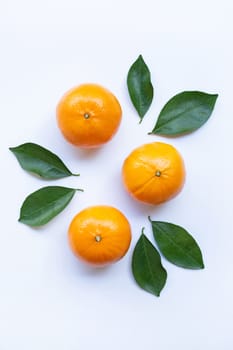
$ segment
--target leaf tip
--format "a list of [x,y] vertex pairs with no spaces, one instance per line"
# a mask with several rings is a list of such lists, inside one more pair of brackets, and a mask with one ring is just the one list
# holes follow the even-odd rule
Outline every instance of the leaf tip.
[[157,130],[158,130],[156,127],[156,125],[153,130],[149,132],[148,131],[148,135],[153,135],[158,134]]
[[152,221],[150,216],[148,216],[148,219],[151,224],[152,222]]
[[[205,267],[203,261],[199,262],[199,264],[196,264],[194,268],[193,266],[191,269],[196,270],[201,270],[205,269]],[[189,268],[185,266],[184,268]]]
[[214,106],[216,102],[218,97],[219,97],[219,94],[214,94],[210,95],[212,98],[214,102]]
[[205,269],[205,266],[203,260],[202,263],[200,265],[200,269]]
[[144,236],[145,236],[145,232],[144,234],[145,230],[145,227],[143,227],[141,231],[141,235]]
[[12,151],[10,152],[14,153],[15,147],[9,147],[9,149],[8,147],[9,151]]
[[18,218],[18,222],[23,223],[24,221],[22,217],[21,216]]
[[219,96],[219,94],[214,94],[215,102],[215,104]]
[[73,190],[76,190],[74,191],[84,192],[84,189],[77,188]]

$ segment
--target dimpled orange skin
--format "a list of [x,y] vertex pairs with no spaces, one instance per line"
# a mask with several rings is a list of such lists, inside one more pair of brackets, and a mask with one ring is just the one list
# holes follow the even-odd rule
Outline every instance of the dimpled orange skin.
[[130,225],[126,217],[116,208],[109,206],[104,206],[99,206],[89,207],[83,210],[76,215],[71,222],[68,232],[69,243],[72,250],[75,255],[82,260],[87,263],[97,267],[104,266],[115,262],[119,260],[125,255],[129,248],[131,240],[131,230]]
[[98,147],[111,140],[119,128],[122,116],[122,110],[120,104],[115,96],[108,89],[96,84],[83,84],[68,91],[61,99],[57,106],[57,120],[59,128],[67,141],[76,146],[85,148]]
[[167,201],[171,199],[179,193],[183,187],[185,180],[185,167],[181,154],[171,145],[160,142],[146,144],[141,146],[132,151],[130,155],[125,159],[122,170],[123,181],[126,189],[133,198],[146,203],[156,205]]

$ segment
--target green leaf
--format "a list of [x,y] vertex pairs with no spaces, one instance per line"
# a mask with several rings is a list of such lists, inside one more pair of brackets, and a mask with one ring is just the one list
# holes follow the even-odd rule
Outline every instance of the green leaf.
[[129,70],[127,77],[127,84],[130,97],[132,102],[140,117],[140,123],[148,110],[152,102],[153,98],[153,85],[152,87],[150,72],[141,55],[140,55],[136,61],[132,65]]
[[45,148],[33,143],[26,143],[15,147],[9,148],[13,153],[16,157],[19,163],[23,169],[29,171],[38,175],[43,178],[48,179],[56,179],[65,177],[77,174],[72,174],[59,157],[50,151]]
[[183,228],[177,225],[171,223],[156,221],[151,221],[153,233],[154,237],[159,248],[161,252],[167,260],[176,265],[184,268],[191,269],[203,269],[204,265],[201,251],[197,243],[191,235]]
[[167,273],[161,263],[161,259],[159,254],[156,249],[144,234],[143,231],[135,247],[133,254],[132,263],[132,267],[133,275],[135,279],[139,286],[148,292],[153,294],[159,296],[161,291],[165,285],[167,277]]
[[190,133],[196,130],[202,126],[210,117],[215,105],[218,95],[216,94],[208,94],[203,92],[195,91],[187,91],[178,94],[169,100],[163,108],[160,113],[158,119],[154,128],[150,134],[157,134],[167,136],[177,136],[183,134]]
[[66,207],[73,197],[76,191],[76,189],[69,188],[57,186],[48,186],[40,189],[34,192],[27,197],[23,203],[20,212],[20,216],[19,221],[30,226],[40,226],[45,224],[49,222],[53,218],[57,215]]

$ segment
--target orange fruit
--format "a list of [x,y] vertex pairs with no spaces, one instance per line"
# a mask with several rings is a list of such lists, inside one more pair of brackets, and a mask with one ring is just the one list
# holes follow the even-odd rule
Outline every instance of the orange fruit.
[[124,256],[128,250],[131,240],[131,230],[129,222],[123,214],[117,209],[113,207],[99,205],[101,206],[94,206],[86,208],[77,214],[73,219],[69,227],[68,234],[70,246],[74,254],[82,260],[90,264],[97,266],[104,266],[116,262]]
[[57,106],[57,119],[58,125],[63,135],[67,141],[76,146],[88,148],[100,146],[111,140],[114,135],[117,131],[121,121],[122,116],[122,112],[120,104],[115,96],[108,89],[96,84],[83,84],[70,90],[62,97]]
[[171,145],[160,142],[155,142],[153,143],[145,144],[133,150],[123,163],[122,171],[123,181],[126,189],[132,197],[140,201],[150,204],[159,204],[171,199],[179,193],[184,185],[185,177],[185,169],[182,157],[178,151]]

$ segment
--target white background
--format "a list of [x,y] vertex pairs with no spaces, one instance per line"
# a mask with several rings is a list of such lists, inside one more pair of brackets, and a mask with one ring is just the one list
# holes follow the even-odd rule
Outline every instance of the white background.
[[[233,346],[233,277],[232,249],[233,243],[232,220],[232,151],[233,105],[232,68],[233,64],[232,43],[233,30],[232,19],[233,6],[231,0],[161,1],[99,1],[60,0],[22,1],[8,0],[0,3],[0,105],[1,127],[0,147],[1,171],[0,287],[0,350],[17,350],[130,349],[152,348],[162,350],[174,349],[185,350],[231,350]],[[110,143],[95,151],[81,151],[70,145],[63,139],[56,125],[55,112],[56,105],[62,94],[70,88],[83,82],[94,82],[107,86],[118,98],[123,108],[123,120],[118,133]],[[130,266],[133,249],[143,226],[149,239],[154,240],[147,218],[148,214],[154,219],[173,222],[186,228],[196,238],[203,252],[205,269],[200,271],[190,271],[175,267],[163,259],[163,263],[168,273],[167,283],[159,298],[145,292],[137,286],[133,279]],[[171,143],[183,154],[187,171],[187,179],[183,192],[170,202],[155,208],[135,202],[125,193],[121,179],[121,165],[127,154],[137,145],[158,140]],[[115,206],[124,212],[132,225],[133,239],[129,252],[120,262],[106,269],[97,270],[86,267],[71,254],[67,242],[67,229],[72,217],[84,207],[96,204],[107,204]],[[40,229],[33,229],[17,222],[20,206],[28,194],[52,182],[41,180],[23,171],[8,148],[28,141],[37,143],[58,154],[73,172],[80,172],[82,176],[58,180],[52,184],[85,188],[85,193],[77,193],[67,208],[50,223]],[[219,94],[215,110],[209,121],[195,133],[174,139],[146,135],[152,128],[163,105],[175,94],[185,90],[198,90]],[[126,87],[126,77],[129,67],[141,53],[151,70],[155,94],[153,103],[142,124],[138,124],[138,117],[130,102]]]

